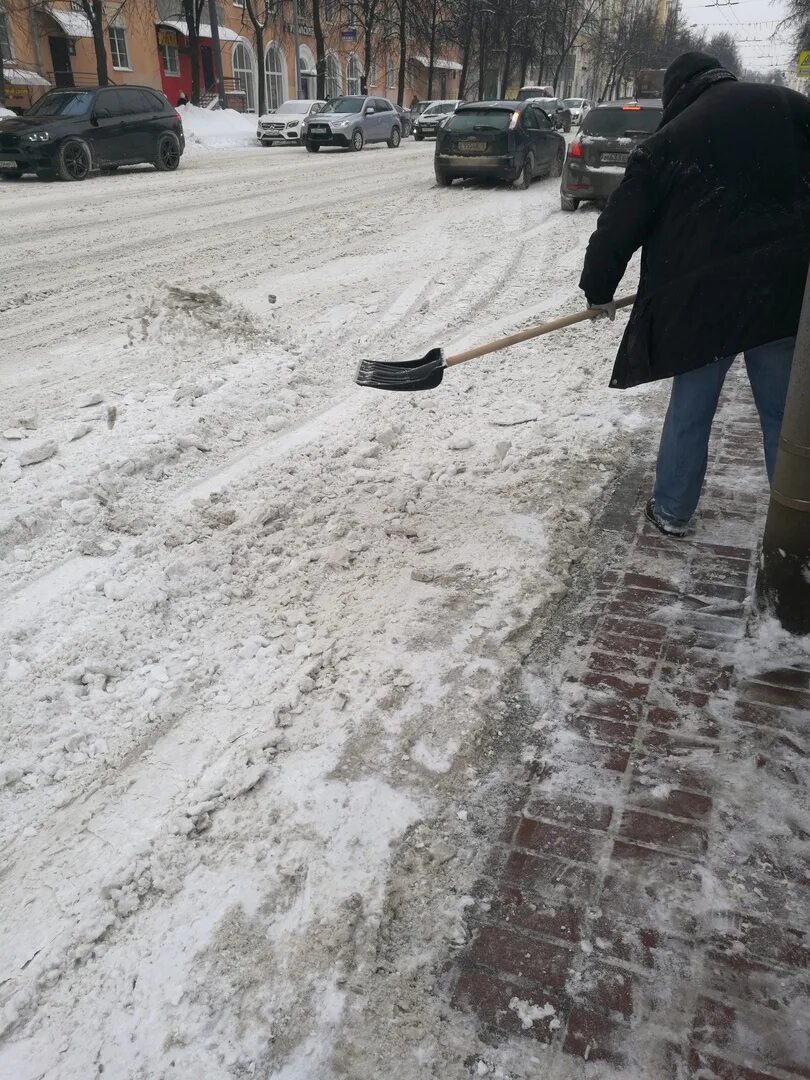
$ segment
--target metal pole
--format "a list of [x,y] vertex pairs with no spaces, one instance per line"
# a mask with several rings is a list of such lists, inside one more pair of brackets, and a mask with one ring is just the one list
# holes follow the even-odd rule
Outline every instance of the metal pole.
[[810,634],[810,271],[807,279],[795,350],[763,543],[761,563],[757,581],[757,599],[759,608],[773,613],[784,628],[794,634]]
[[298,0],[293,0],[293,27],[295,58],[295,79],[296,87],[295,98],[298,99],[302,98],[302,91],[300,65],[299,24],[299,13]]
[[221,48],[219,34],[218,15],[216,7],[216,0],[209,0],[209,24],[211,28],[211,34],[214,69],[220,108],[224,109],[226,104],[225,98],[222,65]]

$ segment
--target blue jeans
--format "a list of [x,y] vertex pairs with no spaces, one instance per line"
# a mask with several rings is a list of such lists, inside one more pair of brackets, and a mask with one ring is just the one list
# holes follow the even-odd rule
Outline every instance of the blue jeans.
[[[697,507],[707,465],[710,432],[725,377],[733,362],[732,356],[674,378],[669,405],[662,433],[656,469],[654,504],[659,516],[672,524],[687,525]],[[795,342],[794,338],[786,338],[745,351],[745,359],[748,376],[761,423],[768,479],[772,482]]]

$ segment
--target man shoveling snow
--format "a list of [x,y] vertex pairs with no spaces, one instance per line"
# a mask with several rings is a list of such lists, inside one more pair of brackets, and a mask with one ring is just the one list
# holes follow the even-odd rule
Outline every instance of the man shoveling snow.
[[773,86],[740,83],[711,56],[687,52],[670,64],[664,79],[662,122],[657,132],[631,154],[624,179],[610,200],[589,243],[580,284],[591,307],[599,307],[614,317],[613,297],[633,252],[642,247],[642,265],[638,295],[615,364],[610,386],[624,388],[659,379],[675,377],[659,450],[654,491],[645,515],[666,535],[684,536],[698,502],[706,468],[710,430],[724,379],[736,355],[744,352],[749,379],[761,421],[768,477],[772,479],[810,251],[810,101],[790,90]]

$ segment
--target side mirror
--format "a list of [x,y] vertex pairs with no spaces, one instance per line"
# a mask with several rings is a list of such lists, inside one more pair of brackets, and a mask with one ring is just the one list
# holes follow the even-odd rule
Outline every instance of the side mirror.
[[366,109],[366,115],[371,115],[375,114],[376,110],[375,108],[371,107]]

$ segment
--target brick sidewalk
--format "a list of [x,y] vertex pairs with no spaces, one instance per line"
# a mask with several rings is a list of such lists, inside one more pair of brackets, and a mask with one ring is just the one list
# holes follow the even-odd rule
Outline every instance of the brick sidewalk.
[[[618,532],[606,531],[596,540],[617,555],[578,616],[579,642],[558,689],[525,738],[535,753],[534,773],[505,812],[502,842],[493,853],[470,923],[471,942],[453,968],[453,1001],[479,1019],[483,1036],[495,1044],[515,1035],[545,1043],[542,1077],[630,1077],[642,1080],[756,1080],[810,1077],[810,880],[806,748],[810,717],[810,665],[799,660],[781,669],[754,668],[742,646],[767,496],[758,427],[747,384],[731,378],[716,426],[709,477],[694,538],[668,541],[640,520],[647,484]],[[547,678],[544,668],[529,660],[529,672]]]

